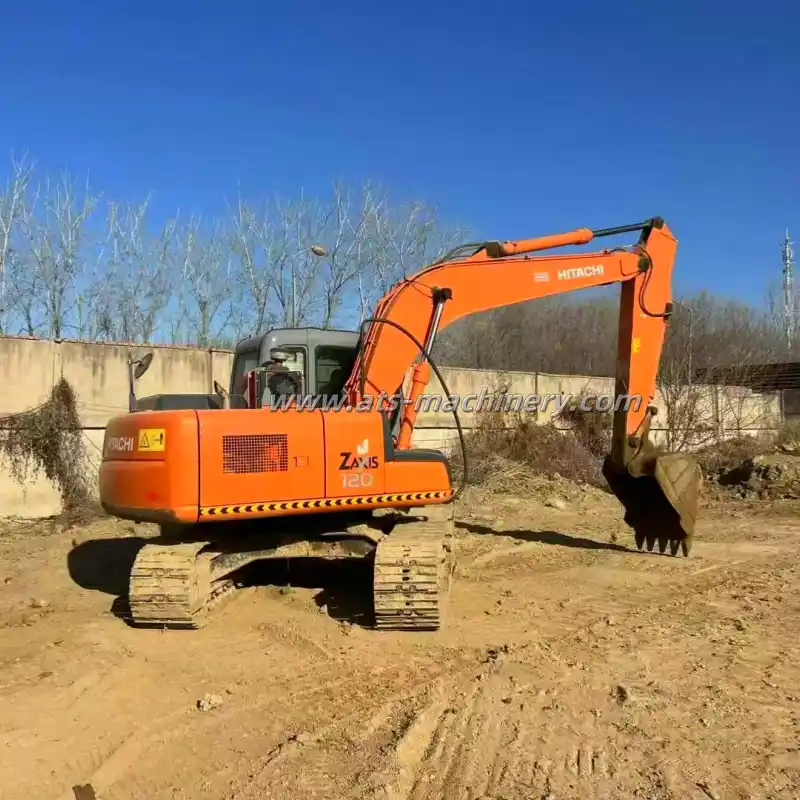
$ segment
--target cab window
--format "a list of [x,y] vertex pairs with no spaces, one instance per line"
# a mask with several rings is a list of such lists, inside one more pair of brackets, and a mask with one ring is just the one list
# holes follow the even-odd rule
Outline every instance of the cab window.
[[351,372],[356,358],[355,348],[330,346],[318,346],[315,351],[316,393],[319,395],[336,396],[340,395]]

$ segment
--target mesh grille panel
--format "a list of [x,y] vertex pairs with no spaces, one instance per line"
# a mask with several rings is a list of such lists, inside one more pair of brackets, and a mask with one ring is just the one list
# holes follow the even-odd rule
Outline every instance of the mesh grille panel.
[[227,474],[238,474],[276,472],[288,471],[288,442],[286,434],[247,434],[245,435],[223,435],[223,472]]

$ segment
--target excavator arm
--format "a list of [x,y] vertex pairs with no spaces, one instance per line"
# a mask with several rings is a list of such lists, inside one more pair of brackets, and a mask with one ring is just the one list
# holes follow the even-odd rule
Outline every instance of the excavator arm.
[[[639,403],[616,403],[611,450],[604,463],[603,474],[626,511],[625,520],[634,529],[637,545],[677,552],[678,546],[688,556],[694,531],[701,480],[698,463],[684,454],[663,454],[653,446],[648,437],[662,346],[671,310],[671,282],[677,242],[663,220],[655,218],[642,223],[600,230],[579,229],[563,234],[512,242],[487,242],[464,247],[393,287],[379,304],[364,337],[354,368],[345,388],[349,401],[355,405],[363,398],[395,393],[403,382],[408,367],[418,355],[396,445],[400,449],[409,449],[416,419],[416,399],[428,383],[430,372],[428,359],[438,333],[457,320],[474,313],[586,288],[621,283],[615,393],[641,398]],[[585,245],[597,238],[639,231],[639,241],[633,246],[596,252],[530,257],[530,253],[573,245]]]

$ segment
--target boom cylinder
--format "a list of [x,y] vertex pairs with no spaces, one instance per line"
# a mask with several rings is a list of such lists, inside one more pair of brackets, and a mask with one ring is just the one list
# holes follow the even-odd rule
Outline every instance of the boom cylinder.
[[[397,445],[398,449],[406,449],[410,448],[417,415],[417,401],[430,380],[430,368],[426,353],[421,353],[419,362],[414,367],[411,381],[409,402],[404,411]],[[450,289],[434,287],[433,292],[433,310],[424,342],[424,348],[427,354],[431,353],[440,324],[445,302],[453,297]]]

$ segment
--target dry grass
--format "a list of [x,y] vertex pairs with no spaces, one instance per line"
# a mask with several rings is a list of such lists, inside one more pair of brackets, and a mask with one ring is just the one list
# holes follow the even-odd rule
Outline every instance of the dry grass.
[[[531,478],[536,476],[554,480],[564,479],[605,489],[607,485],[601,471],[602,460],[607,452],[610,439],[610,415],[594,410],[582,411],[576,402],[572,407],[564,409],[557,424],[550,422],[538,425],[533,414],[507,410],[485,411],[476,415],[476,424],[465,437],[468,462],[468,483],[473,486],[495,485],[499,491],[523,491],[529,489]],[[459,452],[454,459],[459,472],[463,470]]]

